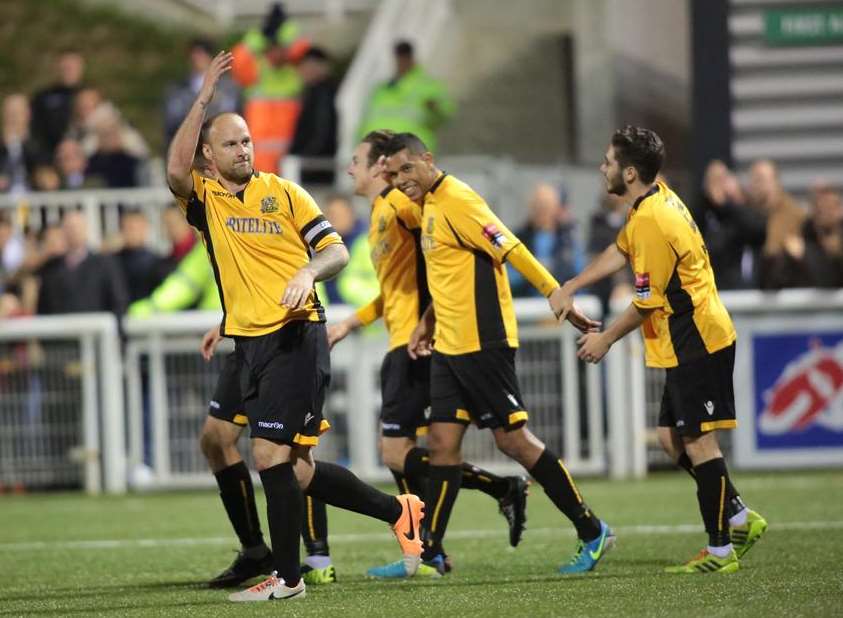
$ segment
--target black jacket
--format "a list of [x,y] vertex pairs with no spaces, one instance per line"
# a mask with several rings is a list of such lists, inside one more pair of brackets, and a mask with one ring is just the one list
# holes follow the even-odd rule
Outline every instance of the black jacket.
[[55,314],[109,311],[121,316],[128,305],[127,291],[119,267],[114,259],[109,256],[91,252],[74,268],[69,268],[64,257],[57,257],[50,260],[39,269],[40,286],[37,310],[37,314]]

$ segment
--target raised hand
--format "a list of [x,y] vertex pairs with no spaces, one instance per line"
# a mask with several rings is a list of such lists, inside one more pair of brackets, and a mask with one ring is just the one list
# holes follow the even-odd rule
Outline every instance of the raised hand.
[[213,98],[216,86],[223,74],[231,69],[233,61],[233,55],[227,51],[221,51],[215,56],[205,74],[199,94],[199,99],[205,107],[209,104]]

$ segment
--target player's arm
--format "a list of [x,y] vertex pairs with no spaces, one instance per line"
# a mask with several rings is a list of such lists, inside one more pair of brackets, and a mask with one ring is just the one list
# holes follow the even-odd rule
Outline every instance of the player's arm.
[[414,360],[423,356],[430,356],[433,349],[433,336],[435,329],[435,315],[433,303],[430,303],[421,318],[411,335],[408,344],[408,354]]
[[214,58],[205,74],[199,93],[186,117],[177,131],[170,146],[167,162],[167,180],[170,187],[176,195],[187,198],[193,190],[192,165],[206,111],[213,98],[216,86],[221,76],[231,68],[232,57],[230,53],[223,51]]
[[342,340],[352,332],[357,329],[372,323],[378,319],[383,315],[383,296],[379,295],[369,303],[360,308],[354,313],[344,320],[338,323],[329,325],[327,331],[329,346],[331,348],[337,343]]
[[580,273],[567,281],[554,293],[555,299],[550,302],[556,305],[555,311],[560,319],[568,319],[569,314],[574,310],[573,296],[576,292],[593,284],[617,272],[627,265],[627,256],[619,247],[617,243],[613,243],[599,255]]
[[303,306],[312,290],[315,282],[330,279],[342,270],[349,260],[349,254],[344,244],[340,241],[326,246],[316,252],[307,265],[303,267],[292,277],[288,283],[281,301],[282,306],[292,309],[297,309]]
[[614,343],[640,326],[654,309],[639,307],[631,303],[627,309],[603,332],[586,333],[578,339],[579,350],[577,354],[580,359],[587,362],[596,363],[602,359]]

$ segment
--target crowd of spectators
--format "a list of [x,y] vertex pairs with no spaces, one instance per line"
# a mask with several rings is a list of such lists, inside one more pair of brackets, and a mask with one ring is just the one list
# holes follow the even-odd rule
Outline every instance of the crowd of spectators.
[[[162,214],[162,229],[152,229],[145,211],[120,206],[120,233],[95,250],[89,246],[88,223],[82,213],[69,206],[58,225],[43,219],[39,229],[24,228],[18,210],[0,210],[0,316],[110,310],[116,314],[145,315],[158,311],[220,307],[215,281],[203,247],[175,205]],[[744,183],[722,161],[709,163],[698,196],[683,195],[704,236],[720,289],[843,288],[843,203],[839,189],[818,180],[803,203],[783,189],[775,163],[759,160],[748,169]],[[99,86],[86,81],[85,58],[77,50],[65,49],[56,58],[54,83],[30,96],[16,92],[3,97],[0,139],[0,192],[24,197],[27,192],[102,187],[132,187],[144,182],[150,151],[144,139]],[[336,82],[330,56],[300,34],[279,3],[234,46],[234,70],[220,81],[209,114],[233,110],[245,114],[253,133],[257,169],[276,169],[286,153],[331,160],[337,149]],[[569,278],[613,241],[624,223],[628,205],[617,196],[605,195],[585,226],[577,221],[565,187],[541,183],[525,199],[524,224],[513,231],[560,282]],[[412,44],[401,40],[394,45],[395,74],[375,88],[361,118],[360,134],[372,128],[413,131],[435,146],[437,129],[455,112],[444,86],[417,65]],[[366,217],[358,217],[348,197],[335,195],[322,202],[327,216],[348,243],[352,261],[339,277],[321,289],[326,302],[360,305],[376,295],[377,283],[368,255]],[[169,142],[194,100],[218,46],[206,39],[196,39],[188,46],[185,79],[170,85],[162,96],[165,143]],[[614,298],[629,295],[632,286],[627,272],[589,291],[598,296],[606,312]],[[335,172],[330,168],[303,169],[303,182],[333,185]],[[534,296],[534,290],[516,271],[508,269],[514,296]],[[164,256],[150,249],[165,234],[172,249]]]

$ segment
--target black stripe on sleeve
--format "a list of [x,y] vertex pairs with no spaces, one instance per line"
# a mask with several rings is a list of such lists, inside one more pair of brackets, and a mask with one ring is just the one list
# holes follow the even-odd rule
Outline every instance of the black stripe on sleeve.
[[290,211],[292,217],[293,216],[294,218],[294,213],[292,200],[288,190],[285,187],[285,193],[287,197]]
[[464,243],[455,229],[447,218],[448,217],[444,217],[445,221],[453,235],[458,244],[463,248],[467,248],[466,244]]
[[416,255],[416,283],[418,298],[418,310],[420,319],[430,303],[431,299],[427,280],[426,265],[421,246],[421,228],[416,228],[410,232],[413,236]]
[[519,240],[501,257],[501,261],[502,263],[506,262],[507,259],[509,254],[516,248],[522,244],[520,240]]
[[474,299],[479,341],[482,349],[506,346],[506,331],[499,299],[495,269],[492,259],[487,253],[474,249]]
[[[202,235],[207,253],[211,264],[222,308],[223,314],[220,326],[220,331],[223,336],[227,335],[226,330],[227,312],[220,272],[214,250],[212,238],[208,224],[205,206],[198,198],[194,192],[188,204],[188,221],[198,229]],[[194,220],[190,221],[193,215]]]
[[303,237],[306,236],[311,229],[320,223],[327,221],[323,214],[318,216],[305,225],[301,228],[300,232]]
[[315,235],[310,241],[310,245],[314,250],[320,241],[325,237],[336,232],[332,226],[328,226]]

